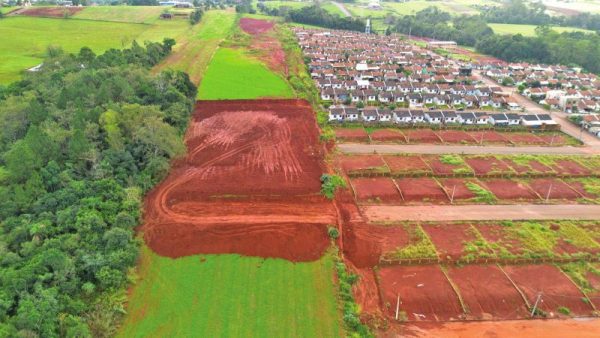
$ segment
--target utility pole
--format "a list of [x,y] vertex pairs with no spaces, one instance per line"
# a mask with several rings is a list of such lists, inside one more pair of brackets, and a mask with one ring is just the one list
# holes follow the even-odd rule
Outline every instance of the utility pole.
[[543,293],[539,292],[536,301],[532,309],[531,313],[531,317],[533,317],[535,313],[535,312],[537,309],[537,307],[541,299],[542,295],[542,294]]

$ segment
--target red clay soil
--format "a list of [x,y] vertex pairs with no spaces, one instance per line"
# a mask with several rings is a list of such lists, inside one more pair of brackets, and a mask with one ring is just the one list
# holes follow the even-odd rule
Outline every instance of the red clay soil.
[[444,191],[434,179],[430,178],[404,178],[395,180],[404,198],[405,202],[448,202],[448,197]]
[[521,165],[516,163],[512,160],[508,159],[502,159],[502,162],[509,166],[516,172],[520,174],[533,173],[551,173],[554,171],[549,167],[535,160],[528,161],[528,165]]
[[273,28],[274,24],[272,21],[263,20],[259,19],[247,18],[240,18],[239,24],[243,31],[249,34],[254,35],[265,33]]
[[566,179],[565,182],[573,189],[585,198],[594,199],[600,198],[600,195],[592,193],[586,190],[584,184],[580,181],[576,179]]
[[382,255],[396,250],[409,244],[409,236],[404,226],[382,226],[366,224],[362,224],[348,224],[344,229],[344,254],[357,268],[374,267],[378,264]]
[[453,191],[454,193],[453,198],[455,202],[460,201],[468,200],[477,197],[466,185],[467,182],[472,182],[477,184],[477,180],[471,179],[457,179],[451,178],[449,179],[438,179],[438,180],[446,191],[448,196],[452,196]]
[[384,168],[386,164],[383,160],[380,155],[341,155],[338,161],[338,165],[345,173],[358,172],[370,172],[374,170],[379,170],[379,168]]
[[475,139],[468,133],[464,131],[456,130],[441,130],[437,131],[437,135],[446,143],[457,144],[472,144],[480,142]]
[[469,311],[468,314],[469,319],[484,320],[488,320],[499,319],[504,320],[508,319],[529,318],[529,313],[526,304],[518,291],[500,269],[495,265],[469,265],[462,267],[448,267],[448,275],[458,289],[465,304]]
[[393,174],[423,173],[432,173],[431,168],[424,162],[420,156],[413,155],[409,155],[405,156],[401,155],[394,156],[393,154],[389,156],[383,156],[384,161],[388,164],[388,166]]
[[[586,276],[585,276],[587,281],[588,281],[592,289],[596,290],[592,292],[588,292],[587,295],[590,300],[594,305],[596,308],[600,308],[600,277],[599,275],[592,272],[587,272]],[[597,265],[596,268],[598,267]]]
[[239,24],[242,30],[253,36],[252,42],[250,47],[269,67],[271,69],[286,75],[288,74],[288,66],[285,60],[285,53],[279,40],[272,34],[268,34],[272,29],[274,25],[274,22],[265,20],[248,18],[241,18]]
[[545,145],[546,143],[545,141],[537,136],[530,133],[522,132],[509,132],[504,135],[509,141],[516,145]]
[[358,142],[365,142],[369,141],[369,136],[364,128],[337,128],[333,131],[335,131],[336,139],[341,141]]
[[544,141],[547,145],[554,146],[562,146],[566,144],[567,140],[564,136],[557,133],[553,134],[547,134],[537,135],[538,137]]
[[491,156],[484,156],[482,157],[469,157],[465,158],[465,162],[472,168],[476,175],[501,174],[514,174],[514,171],[505,163],[501,160],[495,157]]
[[424,266],[395,266],[383,267],[379,270],[380,284],[383,296],[384,312],[389,319],[395,319],[395,312],[398,296],[400,297],[400,310],[405,313],[409,321],[442,321],[459,319],[464,315],[458,298],[451,285],[438,265],[428,265]]
[[350,180],[355,192],[356,198],[359,203],[369,202],[372,203],[398,203],[402,201],[400,194],[393,181],[391,178],[356,178]]
[[439,137],[433,130],[429,129],[417,129],[415,130],[410,130],[405,132],[406,137],[408,143],[430,143],[436,144],[443,143]]
[[61,18],[66,16],[64,15],[70,16],[75,14],[84,9],[84,7],[64,7],[31,7],[19,12],[19,15],[31,16],[44,17],[59,17]]
[[576,200],[582,196],[573,189],[567,184],[561,180],[557,179],[549,178],[543,178],[539,179],[534,179],[528,182],[529,185],[538,195],[544,199],[549,198],[549,199],[570,200]]
[[576,176],[580,176],[591,175],[592,171],[578,163],[570,160],[557,160],[553,166],[552,166],[554,170],[560,174],[563,174]]
[[540,292],[543,300],[539,302],[539,308],[547,313],[549,317],[565,316],[558,312],[558,308],[565,307],[569,309],[572,315],[577,316],[590,316],[592,313],[592,308],[582,300],[583,296],[582,292],[556,267],[551,265],[528,265],[524,266],[509,266],[503,267],[504,270],[514,282],[520,290],[524,293],[530,304],[534,304]]
[[475,224],[473,225],[481,234],[487,242],[506,248],[511,254],[518,255],[522,254],[524,251],[521,242],[516,238],[506,231],[506,227],[500,224],[491,224],[486,223],[482,224]]
[[430,156],[422,156],[423,160],[429,165],[435,175],[453,175],[457,169],[463,169],[472,170],[468,166],[464,165],[455,165],[443,163],[438,155],[434,155]]
[[[352,289],[355,300],[360,306],[362,311],[361,318],[364,322],[368,322],[368,319],[362,317],[367,315],[372,316],[380,316],[381,312],[381,308],[379,296],[379,289],[377,285],[375,273],[372,268],[365,268],[363,269],[352,269],[352,272],[359,276],[358,282],[354,284]],[[352,266],[351,263],[348,265]]]
[[535,200],[539,200],[540,198],[536,193],[531,190],[528,186],[520,182],[514,180],[506,179],[494,179],[490,180],[483,180],[482,182],[485,187],[493,193],[498,199],[503,200],[526,200],[530,201]]
[[473,241],[477,239],[470,224],[442,224],[424,224],[422,227],[433,243],[439,255],[442,259],[455,260],[464,255],[464,242]]
[[160,255],[171,257],[208,253],[234,253],[264,257],[277,257],[295,261],[306,261],[318,259],[328,246],[327,225],[337,222],[334,205],[320,195],[320,176],[323,171],[322,161],[324,149],[319,145],[317,125],[309,103],[302,100],[232,100],[228,101],[202,101],[198,103],[186,135],[187,157],[176,162],[168,177],[149,194],[145,201],[144,223],[141,229],[148,245]]
[[404,135],[399,130],[393,129],[380,129],[373,131],[370,135],[372,141],[383,142],[406,143],[406,139]]
[[507,145],[510,144],[510,141],[500,133],[493,131],[485,130],[487,131],[480,131],[468,132],[479,144],[483,140],[483,144],[503,144]]

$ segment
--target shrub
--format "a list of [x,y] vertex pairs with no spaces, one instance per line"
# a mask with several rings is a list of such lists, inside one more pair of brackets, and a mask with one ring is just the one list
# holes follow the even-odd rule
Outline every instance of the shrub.
[[569,308],[562,306],[557,309],[557,310],[560,314],[561,313],[565,315],[570,315],[571,311]]
[[322,186],[321,187],[321,194],[325,196],[330,199],[333,199],[335,195],[335,191],[336,191],[338,187],[345,187],[346,183],[343,178],[337,175],[323,174],[321,177]]
[[332,239],[337,239],[339,237],[339,233],[338,229],[332,226],[331,225],[328,229],[328,236]]

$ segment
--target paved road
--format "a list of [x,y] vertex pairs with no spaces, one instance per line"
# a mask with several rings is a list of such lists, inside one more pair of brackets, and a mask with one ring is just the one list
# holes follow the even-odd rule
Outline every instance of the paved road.
[[337,147],[344,153],[369,154],[375,153],[384,154],[410,153],[419,154],[449,154],[453,153],[460,154],[521,154],[544,155],[591,155],[600,154],[600,149],[593,147],[552,147],[530,146],[515,147],[505,146],[445,145],[422,144],[416,145],[392,144],[373,144],[351,143],[338,143]]
[[371,222],[410,221],[457,221],[502,220],[600,220],[600,205],[462,205],[458,206],[448,205],[435,205],[431,206],[365,206],[360,208]]
[[343,4],[338,2],[332,1],[333,4],[337,7],[338,7],[341,12],[348,17],[352,17],[352,14],[347,10]]
[[580,140],[586,145],[600,149],[600,139],[586,132],[582,132],[580,127],[577,126],[568,121],[568,116],[566,113],[557,111],[549,112],[539,105],[520,94],[518,92],[515,87],[508,87],[500,85],[500,84],[484,75],[482,70],[475,70],[474,74],[486,84],[490,86],[497,86],[502,88],[504,92],[511,92],[513,97],[517,102],[520,105],[528,112],[535,113],[543,113],[550,114],[556,122],[561,125],[561,131],[575,138]]

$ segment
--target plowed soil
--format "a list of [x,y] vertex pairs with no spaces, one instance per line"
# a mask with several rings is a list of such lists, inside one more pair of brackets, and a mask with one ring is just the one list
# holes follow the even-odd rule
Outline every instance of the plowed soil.
[[357,201],[362,203],[366,202],[373,203],[398,203],[402,201],[400,194],[393,181],[391,178],[358,178],[350,180],[355,192]]
[[64,15],[70,16],[75,14],[84,9],[84,7],[31,7],[19,12],[19,15],[33,16],[42,17],[57,17],[62,18],[66,16]]
[[504,319],[527,318],[529,314],[525,302],[517,290],[506,277],[502,271],[495,265],[469,265],[462,267],[448,267],[448,273],[450,278],[458,288],[462,298],[469,311],[469,317],[472,319],[482,319],[486,320],[499,319]]
[[557,179],[548,178],[546,179],[534,179],[529,182],[529,186],[540,196],[544,199],[548,198],[550,199],[575,200],[582,197],[582,196],[561,180]]
[[383,156],[384,161],[388,164],[388,166],[393,174],[403,174],[432,173],[431,168],[424,162],[420,156],[409,155],[407,156]]
[[464,144],[473,144],[479,142],[470,135],[470,134],[464,131],[456,130],[442,130],[437,132],[438,136],[446,143],[457,144],[455,143]]
[[380,284],[382,290],[385,314],[391,319],[395,318],[395,312],[398,296],[400,297],[400,311],[404,311],[409,321],[441,321],[459,319],[463,314],[458,298],[450,283],[437,265],[428,265],[426,266],[402,266],[384,267],[379,270]]
[[539,196],[524,184],[520,182],[508,179],[495,179],[491,180],[486,180],[482,181],[485,186],[489,190],[499,199],[504,200],[539,200]]
[[448,202],[448,199],[444,191],[434,179],[428,178],[403,178],[401,179],[397,179],[396,182],[400,190],[403,197],[406,202]]
[[364,128],[337,128],[333,131],[335,131],[336,139],[341,141],[360,142],[364,142],[369,141],[369,136]]
[[334,206],[320,195],[320,176],[324,169],[322,165],[323,150],[318,141],[318,130],[310,104],[301,100],[234,100],[230,101],[202,101],[198,103],[186,135],[187,156],[175,164],[169,176],[146,197],[143,231],[146,242],[158,254],[170,257],[207,253],[234,253],[264,257],[279,257],[294,261],[307,261],[319,258],[329,244],[326,224],[335,224],[336,218]]
[[383,142],[406,143],[406,139],[404,135],[398,130],[392,129],[380,129],[373,131],[370,135],[372,141]]
[[549,317],[556,317],[562,315],[558,312],[558,308],[565,307],[569,309],[572,315],[579,316],[589,316],[592,312],[591,306],[582,300],[583,295],[579,289],[555,266],[547,265],[528,265],[524,266],[509,266],[503,267],[506,272],[515,283],[520,290],[524,293],[530,304],[534,304],[539,294],[541,294],[542,299],[539,303],[540,310],[546,311]]

